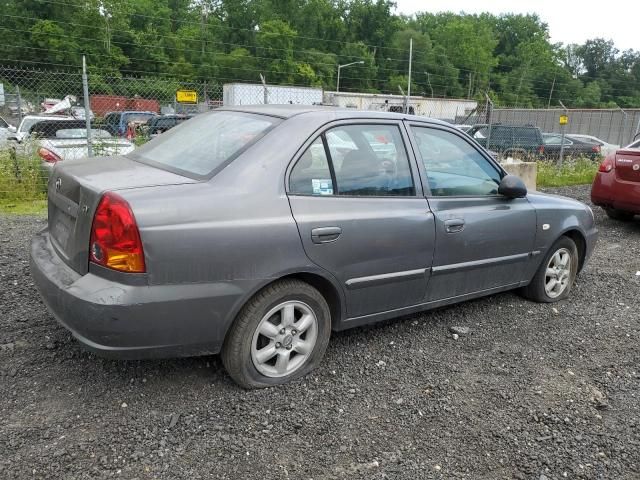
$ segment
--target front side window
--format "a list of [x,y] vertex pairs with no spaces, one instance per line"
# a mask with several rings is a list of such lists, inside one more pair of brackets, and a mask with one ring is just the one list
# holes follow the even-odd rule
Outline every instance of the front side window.
[[188,122],[183,123],[171,129],[165,134],[156,137],[141,147],[127,155],[134,160],[199,177],[211,175],[218,168],[231,161],[263,136],[278,123],[278,119],[269,116],[236,112],[221,111],[201,115]]
[[513,128],[514,142],[518,145],[539,145],[539,140],[537,132],[534,128],[520,127]]
[[396,125],[345,125],[330,129],[325,134],[335,174],[337,195],[394,196],[409,196],[416,195],[408,159],[400,131]]
[[321,137],[318,137],[307,149],[297,162],[291,172],[289,181],[290,193],[301,195],[333,195],[334,191],[332,178],[328,161]]
[[496,195],[501,179],[500,172],[482,155],[471,145],[459,136],[447,131],[432,128],[411,126],[425,168],[431,195],[436,196],[459,196]]

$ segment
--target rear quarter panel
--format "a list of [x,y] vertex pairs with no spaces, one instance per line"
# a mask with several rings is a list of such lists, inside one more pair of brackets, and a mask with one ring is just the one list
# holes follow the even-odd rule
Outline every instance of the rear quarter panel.
[[227,326],[245,302],[258,290],[276,279],[289,274],[305,272],[321,275],[332,283],[341,297],[343,293],[334,277],[311,262],[305,254],[285,191],[284,178],[287,165],[299,147],[314,130],[312,122],[298,122],[294,117],[278,126],[209,181],[186,185],[161,186],[118,191],[130,204],[139,226],[147,264],[148,280],[151,285],[232,282],[241,288],[242,292],[232,310],[226,314]]

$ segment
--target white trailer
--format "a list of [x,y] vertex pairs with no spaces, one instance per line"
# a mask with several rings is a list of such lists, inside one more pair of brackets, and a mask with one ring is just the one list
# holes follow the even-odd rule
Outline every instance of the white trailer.
[[[453,122],[457,118],[465,116],[477,108],[477,102],[473,100],[463,99],[435,98],[416,96],[410,96],[407,101],[409,113]],[[353,108],[364,110],[403,112],[405,96],[399,95],[376,94],[345,92],[324,92],[324,104],[347,108]]]
[[264,86],[260,84],[230,83],[223,86],[223,106],[229,106],[267,104],[289,104],[308,105],[321,104],[323,100],[323,90],[319,88],[269,85]]

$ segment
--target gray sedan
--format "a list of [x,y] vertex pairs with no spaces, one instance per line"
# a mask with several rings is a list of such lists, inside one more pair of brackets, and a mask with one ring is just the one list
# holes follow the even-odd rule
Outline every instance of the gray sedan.
[[528,191],[519,179],[508,174],[474,140],[449,124],[419,117],[387,113],[291,106],[262,106],[218,110],[191,119],[127,155],[57,165],[49,179],[49,226],[35,236],[31,249],[31,272],[43,299],[58,321],[92,351],[121,358],[220,354],[230,377],[246,388],[271,386],[297,379],[316,367],[324,354],[331,332],[514,289],[536,302],[555,302],[566,298],[595,245],[597,234],[591,209],[575,200]]

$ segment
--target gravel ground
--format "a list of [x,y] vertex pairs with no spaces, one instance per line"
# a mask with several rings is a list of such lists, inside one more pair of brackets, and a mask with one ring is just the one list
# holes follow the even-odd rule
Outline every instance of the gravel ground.
[[[171,479],[240,478],[495,479],[640,479],[640,317],[638,297],[640,282],[640,220],[627,224],[611,221],[596,208],[601,237],[593,258],[581,275],[570,299],[554,306],[531,303],[507,293],[371,327],[334,334],[325,360],[317,372],[290,386],[248,392],[240,390],[226,376],[217,357],[137,362],[108,361],[84,352],[63,328],[57,325],[41,303],[29,275],[27,247],[31,234],[44,225],[44,219],[0,215],[0,478],[79,478]],[[555,191],[587,202],[589,188],[573,187]],[[472,330],[455,341],[448,329],[464,325]]]

